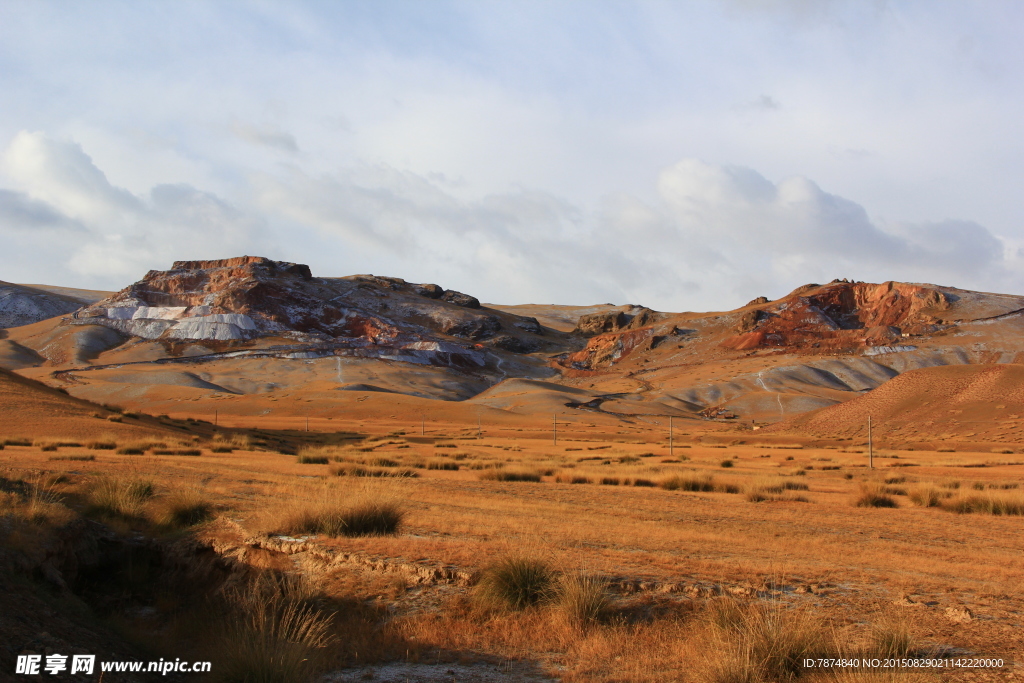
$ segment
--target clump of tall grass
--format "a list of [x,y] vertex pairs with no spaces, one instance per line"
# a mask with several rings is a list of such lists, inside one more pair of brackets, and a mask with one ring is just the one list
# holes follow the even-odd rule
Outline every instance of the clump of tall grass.
[[241,617],[231,619],[219,647],[215,677],[222,683],[289,683],[309,680],[320,671],[328,648],[334,640],[331,632],[332,618],[312,605],[292,599],[278,591],[268,590],[257,582],[226,594],[227,609]]
[[14,446],[31,447],[33,444],[33,440],[28,438],[22,437],[15,437],[11,438],[7,438],[3,440],[3,446]]
[[427,464],[426,469],[433,470],[456,471],[460,469],[460,465],[457,463],[441,461],[432,461]]
[[809,498],[799,495],[786,494],[787,491],[806,491],[810,489],[806,483],[785,478],[779,477],[775,478],[758,478],[749,488],[746,495],[747,500],[751,502],[780,501],[810,502]]
[[104,477],[96,483],[89,495],[89,510],[94,513],[104,514],[127,519],[142,518],[146,502],[154,495],[154,485],[150,480],[121,475]]
[[473,592],[473,598],[477,605],[490,610],[521,610],[548,601],[554,596],[556,574],[547,562],[541,559],[524,555],[509,555],[499,560],[484,571]]
[[329,472],[335,476],[363,477],[378,478],[386,477],[405,478],[414,478],[420,476],[414,470],[406,468],[398,469],[375,469],[355,464],[335,463],[330,465]]
[[397,533],[406,513],[399,503],[386,498],[368,498],[349,505],[336,495],[325,491],[317,498],[301,503],[286,513],[276,526],[277,533],[296,534],[323,534],[329,536],[377,536]]
[[496,470],[485,470],[480,472],[478,478],[482,480],[486,480],[506,482],[541,482],[541,476],[540,472],[530,471]]
[[709,492],[740,493],[743,489],[737,484],[726,482],[716,482],[713,477],[709,475],[687,474],[678,474],[661,481],[658,485],[667,490],[678,490],[692,492]]
[[297,462],[300,464],[328,464],[329,458],[325,456],[318,456],[306,454],[301,452],[297,457]]
[[730,598],[721,598],[708,603],[703,618],[707,634],[706,649],[707,655],[701,666],[704,680],[725,683],[772,683],[796,678],[803,673],[802,660],[819,656],[828,651],[822,624],[808,611],[784,607],[780,604],[740,603]]
[[204,495],[198,486],[188,486],[173,491],[160,501],[153,520],[161,526],[173,528],[184,528],[200,524],[212,518],[214,509],[213,505]]
[[685,475],[679,474],[671,477],[660,482],[661,489],[670,490],[679,490],[691,492],[712,492],[716,490],[714,481],[712,477],[708,475]]
[[564,617],[574,626],[583,628],[598,623],[606,618],[611,610],[611,602],[608,591],[607,580],[579,571],[562,574],[558,579],[555,591],[555,602]]
[[854,506],[861,507],[895,508],[899,505],[891,496],[886,493],[883,486],[876,482],[862,482],[860,486],[860,492],[854,501]]
[[908,490],[908,497],[914,504],[924,507],[941,507],[942,501],[952,496],[952,492],[942,490],[931,484],[920,484]]
[[117,448],[117,444],[116,441],[103,439],[104,440],[94,440],[87,442],[86,447],[92,450],[113,450]]
[[1024,514],[1024,496],[1019,493],[1003,493],[992,491],[988,492],[962,495],[944,501],[939,505],[944,509],[962,514],[975,513],[997,515],[1019,516]]

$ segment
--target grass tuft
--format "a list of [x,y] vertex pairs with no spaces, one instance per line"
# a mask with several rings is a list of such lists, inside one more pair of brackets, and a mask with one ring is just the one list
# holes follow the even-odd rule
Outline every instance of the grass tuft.
[[604,621],[611,611],[611,603],[608,592],[607,580],[580,572],[571,572],[561,576],[558,581],[555,598],[558,607],[566,619],[574,626],[583,628]]
[[869,482],[863,482],[860,487],[860,494],[854,501],[854,505],[858,507],[895,508],[899,507],[896,501],[884,491],[884,487],[877,483]]
[[500,610],[520,610],[537,605],[552,598],[555,585],[555,573],[545,561],[532,557],[520,555],[510,555],[500,560],[485,570],[474,591],[474,600],[485,609]]
[[136,519],[142,517],[145,504],[155,491],[152,481],[126,476],[112,476],[101,479],[92,490],[89,499],[90,512],[109,515],[126,519]]
[[539,472],[500,470],[485,470],[480,472],[478,478],[482,480],[486,480],[506,482],[541,482],[541,476]]

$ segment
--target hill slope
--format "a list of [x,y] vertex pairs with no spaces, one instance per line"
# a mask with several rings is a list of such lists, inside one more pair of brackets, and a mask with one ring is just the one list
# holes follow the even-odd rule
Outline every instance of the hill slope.
[[974,441],[1008,441],[1017,436],[1024,425],[1024,364],[956,365],[925,368],[903,373],[868,393],[853,400],[804,414],[774,425],[770,430],[821,436],[866,437],[866,425],[870,415],[876,436],[904,440],[942,440],[968,438]]

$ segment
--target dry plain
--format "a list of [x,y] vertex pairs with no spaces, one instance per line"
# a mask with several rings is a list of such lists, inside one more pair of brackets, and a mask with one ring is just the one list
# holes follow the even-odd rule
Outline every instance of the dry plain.
[[[162,436],[105,437],[141,455],[77,446],[8,445],[1,453],[5,481],[39,482],[74,511],[103,478],[147,480],[156,488],[148,511],[179,489],[199,486],[214,511],[209,520],[187,532],[192,541],[239,566],[306,575],[330,609],[358,609],[360,638],[339,634],[330,668],[367,675],[388,660],[461,662],[470,676],[475,662],[503,663],[508,681],[528,674],[566,680],[703,680],[717,656],[703,648],[704,611],[718,600],[765,604],[816,620],[851,649],[870,641],[877,624],[899,623],[919,650],[1020,658],[1022,565],[1018,516],[956,512],[940,505],[976,495],[1023,500],[1019,489],[1024,459],[1010,448],[902,450],[875,445],[872,469],[863,440],[809,438],[724,425],[675,424],[670,452],[666,420],[634,420],[631,424],[578,414],[558,419],[556,444],[550,421],[522,418],[479,422],[452,403],[444,418],[404,414],[376,392],[352,393],[363,419],[312,419],[297,416],[245,425],[251,418],[218,415],[218,425],[173,416],[155,421],[175,430]],[[588,627],[563,623],[556,607],[540,605],[520,612],[480,613],[471,605],[472,585],[489,566],[507,556],[537,557],[561,573],[586,572],[607,582],[609,614]],[[300,507],[326,500],[347,504],[370,498],[397,501],[406,515],[396,534],[355,537],[295,533],[281,525]],[[142,591],[105,618],[146,649],[182,615],[182,605],[160,606],[159,592]],[[151,511],[115,523],[174,543],[180,533],[153,529]],[[939,677],[950,680],[1014,680],[1016,668],[980,672],[950,671]],[[46,442],[45,429],[24,424],[7,442]],[[195,446],[201,455],[160,455],[159,441]],[[856,506],[865,491],[886,495],[897,507]],[[489,480],[497,473],[531,474],[540,481]],[[231,453],[210,451],[225,442],[236,444]],[[929,508],[927,492],[944,497]],[[199,647],[183,637],[177,648]],[[359,472],[409,476],[353,476]]]

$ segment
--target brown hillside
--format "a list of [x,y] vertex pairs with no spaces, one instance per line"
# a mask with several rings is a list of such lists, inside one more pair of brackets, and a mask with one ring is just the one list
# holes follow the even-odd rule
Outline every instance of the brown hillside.
[[809,412],[771,427],[772,431],[797,432],[819,436],[865,436],[868,417],[872,418],[875,436],[900,439],[939,440],[966,438],[998,442],[1011,440],[1024,423],[1024,364],[999,364],[995,365],[955,365],[924,368],[906,372],[853,400]]
[[115,413],[93,403],[72,397],[38,382],[0,369],[0,404],[4,418],[0,422],[0,438],[23,437],[69,438],[82,439],[106,436],[132,438],[159,435],[180,435],[180,431],[164,428],[148,417],[133,418],[123,417],[121,422],[115,422],[105,418],[111,415],[118,417]]

